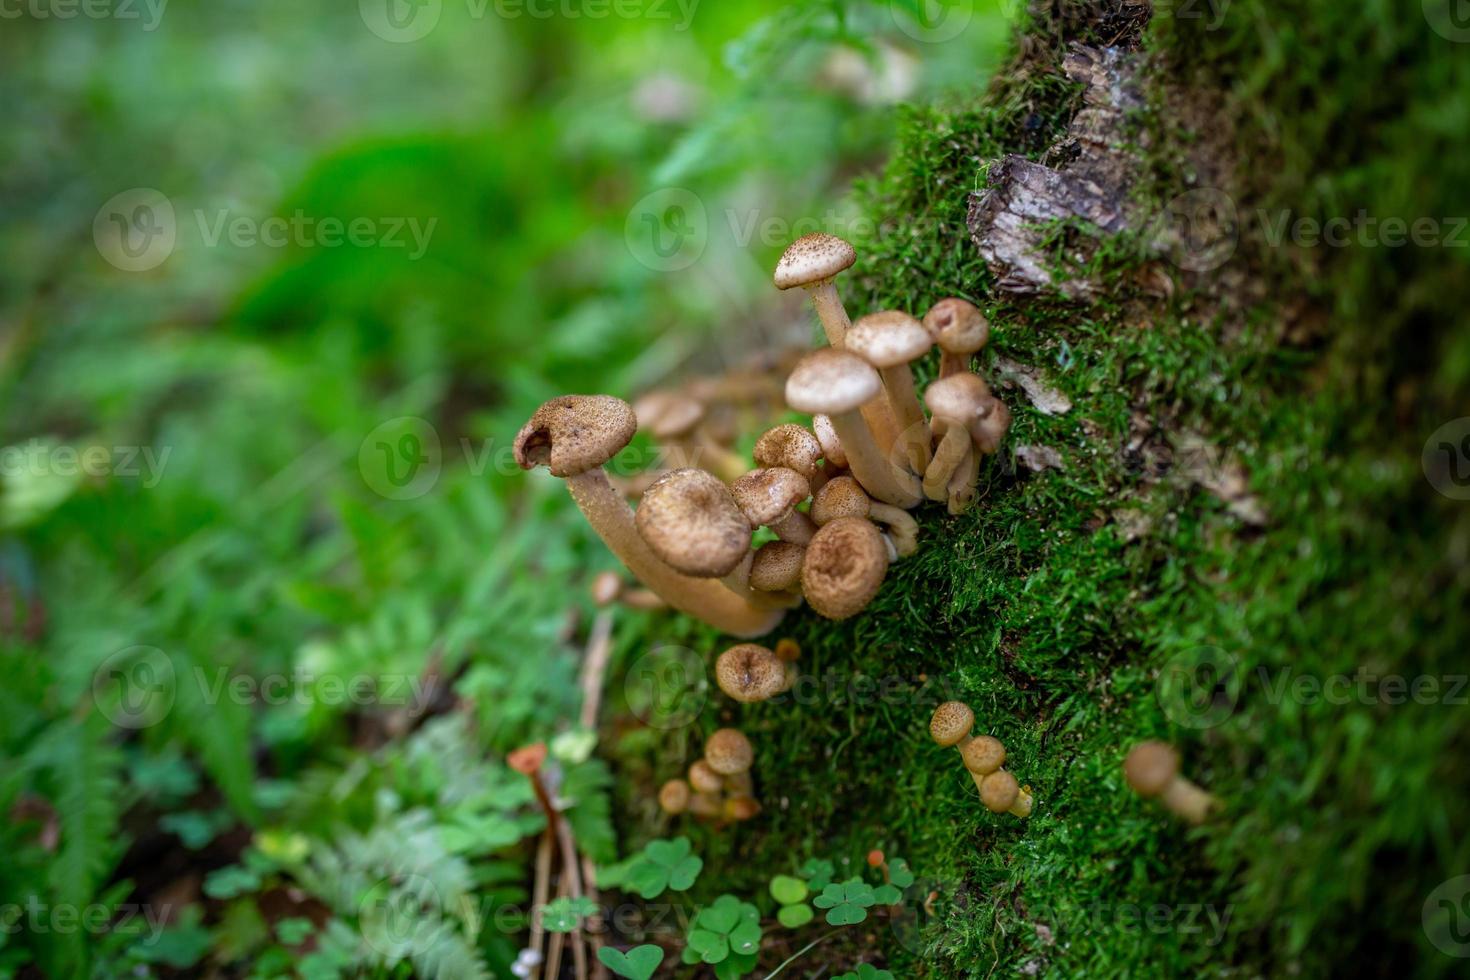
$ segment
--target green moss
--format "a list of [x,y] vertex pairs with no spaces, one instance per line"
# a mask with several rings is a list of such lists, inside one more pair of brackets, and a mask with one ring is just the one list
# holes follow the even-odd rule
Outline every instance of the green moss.
[[[800,641],[810,681],[791,699],[741,708],[716,700],[696,728],[737,722],[754,740],[765,815],[749,827],[693,832],[708,866],[698,891],[760,894],[765,880],[817,855],[854,867],[877,845],[942,883],[941,916],[917,941],[878,926],[857,941],[906,976],[992,976],[1032,967],[1050,976],[1184,976],[1234,964],[1246,975],[1373,973],[1410,961],[1420,975],[1451,975],[1457,963],[1427,942],[1419,911],[1437,883],[1469,869],[1465,705],[1383,703],[1393,690],[1370,685],[1347,705],[1280,692],[1281,678],[1374,675],[1439,678],[1442,696],[1462,669],[1468,511],[1436,494],[1418,470],[1424,438],[1458,413],[1470,344],[1446,328],[1464,310],[1463,254],[1355,249],[1334,255],[1282,255],[1248,228],[1230,265],[1157,304],[1135,294],[1120,255],[1106,301],[1089,308],[998,295],[964,228],[966,198],[999,152],[1039,153],[1075,109],[1076,88],[1054,73],[1065,41],[1100,34],[1070,3],[1033,25],[1024,66],[973,106],[910,112],[888,170],[859,193],[882,222],[846,288],[850,309],[923,308],[949,293],[981,301],[995,326],[982,371],[1001,355],[1042,370],[1076,405],[1064,416],[1043,416],[1013,387],[1002,392],[1016,415],[1009,448],[1035,443],[1060,450],[1066,469],[1031,474],[1002,457],[985,467],[981,504],[960,519],[923,507],[924,550],[894,568],[878,601],[861,617],[835,625],[799,612],[780,631]],[[1424,120],[1465,108],[1464,58],[1401,12],[1309,2],[1270,4],[1235,2],[1219,31],[1160,17],[1148,39],[1161,64],[1199,68],[1189,83],[1229,94],[1235,137],[1245,149],[1276,142],[1273,167],[1262,173],[1248,151],[1230,187],[1243,200],[1358,205],[1410,217],[1436,213],[1458,189],[1445,142],[1464,138]],[[932,745],[925,730],[932,707],[951,696],[969,702],[1038,801],[1027,822],[985,813],[955,753]],[[1188,774],[1226,801],[1224,816],[1191,832],[1123,786],[1120,761],[1132,743],[1151,736],[1179,745]],[[1232,665],[1217,726],[1194,729],[1172,721],[1158,694],[1162,671],[1202,648],[1218,648]],[[1241,466],[1263,527],[1202,486],[1185,448],[1196,432]],[[698,753],[699,735],[684,729],[654,740],[625,739],[623,765],[649,787]],[[1190,130],[1164,110],[1153,172],[1160,189],[1187,190]],[[1305,294],[1332,315],[1306,344],[1287,342],[1283,307]],[[1221,294],[1240,274],[1271,285],[1269,303]],[[713,654],[717,641],[704,633],[671,638],[662,622],[651,635]],[[637,628],[625,640],[625,663],[650,640]],[[656,830],[650,803],[630,792],[627,802]],[[843,969],[851,948],[813,952]]]

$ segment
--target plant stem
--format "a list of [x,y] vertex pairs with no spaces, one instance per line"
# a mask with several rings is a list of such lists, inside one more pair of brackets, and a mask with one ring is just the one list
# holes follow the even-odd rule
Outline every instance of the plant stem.
[[762,980],[772,980],[788,966],[818,945],[836,935],[838,931],[834,930],[812,942],[779,965]]

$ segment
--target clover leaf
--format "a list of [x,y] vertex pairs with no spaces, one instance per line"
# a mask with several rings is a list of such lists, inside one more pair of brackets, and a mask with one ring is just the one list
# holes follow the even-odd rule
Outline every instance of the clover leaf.
[[900,858],[895,858],[889,862],[889,882],[901,890],[913,885],[916,879],[912,871],[906,861]]
[[891,906],[901,904],[903,897],[903,892],[893,884],[885,884],[878,887],[874,893],[877,904]]
[[655,898],[665,890],[686,891],[693,885],[703,867],[702,859],[691,854],[692,846],[688,838],[680,837],[670,841],[660,840],[651,841],[628,869],[625,882],[645,899]]
[[818,859],[809,859],[798,872],[799,876],[806,880],[811,889],[819,892],[823,890],[831,883],[835,870],[832,862]]
[[645,944],[630,949],[626,954],[611,947],[604,947],[598,950],[598,958],[616,975],[634,980],[648,980],[662,963],[665,954],[661,947],[651,944]]
[[587,897],[563,897],[548,903],[543,909],[542,922],[547,931],[566,933],[577,929],[585,917],[595,914],[598,910],[598,905]]
[[771,881],[769,887],[770,892],[777,902],[783,905],[790,905],[804,900],[808,894],[808,885],[800,879],[785,875],[777,875]]
[[762,934],[758,909],[753,905],[738,900],[734,895],[720,895],[711,905],[700,910],[691,923],[684,958],[687,963],[700,962],[712,965],[722,963],[732,956],[753,957],[758,953]]
[[894,976],[890,971],[878,969],[864,962],[858,966],[856,971],[836,976],[832,980],[895,980]]
[[777,918],[781,925],[787,928],[794,929],[799,928],[811,922],[814,918],[815,914],[811,907],[804,903],[782,906],[777,914]]
[[835,926],[851,925],[864,921],[867,917],[866,909],[874,905],[877,900],[873,888],[856,876],[841,884],[833,883],[828,885],[814,901],[816,907],[828,910],[826,917],[828,923]]

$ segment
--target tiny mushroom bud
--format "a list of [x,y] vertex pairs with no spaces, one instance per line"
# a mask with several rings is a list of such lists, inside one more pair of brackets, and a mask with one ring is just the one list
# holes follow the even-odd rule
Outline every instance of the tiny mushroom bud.
[[847,350],[861,357],[879,370],[897,432],[897,448],[905,457],[913,473],[922,475],[930,460],[931,433],[915,390],[910,363],[926,355],[934,342],[920,322],[907,314],[896,311],[885,311],[861,317],[853,326],[847,337]]
[[1159,798],[1168,809],[1191,824],[1200,825],[1219,804],[1218,799],[1189,780],[1178,775],[1179,759],[1174,749],[1165,743],[1157,741],[1146,741],[1135,746],[1129,753],[1124,764],[1125,778],[1134,791],[1144,798]]
[[971,740],[970,734],[975,722],[973,711],[964,702],[950,701],[939,705],[931,717],[930,728],[931,738],[942,747],[963,746]]
[[813,498],[810,515],[817,525],[821,526],[841,517],[867,518],[871,511],[872,501],[856,480],[849,476],[833,478],[817,492]]
[[716,681],[721,690],[737,702],[750,703],[766,700],[782,692],[785,678],[785,667],[772,650],[756,644],[744,643],[730,648],[720,655],[716,662]]
[[994,813],[1010,813],[1018,817],[1025,818],[1031,814],[1034,804],[1031,794],[1021,788],[1013,775],[1005,770],[999,770],[984,777],[980,785],[980,793],[983,804]]
[[911,507],[923,499],[918,479],[903,467],[891,464],[864,420],[861,408],[880,394],[881,382],[873,367],[856,355],[828,348],[806,355],[787,379],[786,400],[797,411],[827,414],[844,447],[853,475],[873,497],[900,507]]
[[946,298],[934,305],[924,317],[923,325],[943,352],[938,377],[945,378],[969,370],[970,358],[987,344],[989,334],[989,324],[981,311],[968,301],[958,298]]
[[630,406],[610,396],[563,396],[542,404],[518,434],[513,447],[517,463],[526,470],[545,464],[554,476],[563,478],[571,495],[599,537],[637,578],[675,608],[736,636],[760,636],[778,624],[783,612],[755,605],[717,583],[680,573],[658,556],[639,534],[633,510],[609,482],[601,467],[630,441],[637,425]]
[[806,550],[804,546],[782,541],[772,541],[763,545],[756,551],[750,571],[749,584],[752,589],[763,592],[795,594],[800,585],[801,569]]
[[801,649],[796,640],[788,637],[779,640],[775,648],[776,655],[784,662],[791,663],[800,659]]
[[690,802],[691,792],[689,784],[681,779],[671,779],[663,784],[658,795],[658,801],[661,809],[670,814],[675,815],[685,812]]
[[705,745],[705,760],[711,769],[723,776],[729,776],[748,771],[753,763],[753,747],[744,734],[735,729],[726,728],[718,730],[711,735]]
[[862,518],[844,517],[830,521],[820,528],[807,549],[802,572],[803,591],[811,607],[822,616],[836,621],[850,617],[865,609],[877,594],[886,576],[889,562],[888,547],[883,536],[873,524]]
[[850,321],[833,282],[836,276],[854,264],[857,255],[852,245],[841,238],[820,232],[814,232],[798,239],[787,248],[778,262],[773,279],[777,288],[783,290],[799,286],[807,289],[812,298],[829,343],[833,348],[842,349]]
[[729,490],[751,525],[769,527],[781,540],[803,545],[809,543],[816,527],[808,516],[796,507],[810,495],[810,486],[807,479],[794,470],[779,466],[753,470],[732,483]]
[[960,747],[961,756],[967,769],[983,776],[996,772],[1005,763],[1006,753],[1004,745],[997,739],[989,735],[972,738]]

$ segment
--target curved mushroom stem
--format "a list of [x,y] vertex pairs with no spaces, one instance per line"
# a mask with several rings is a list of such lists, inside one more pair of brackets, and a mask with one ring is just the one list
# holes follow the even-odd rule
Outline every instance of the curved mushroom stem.
[[942,349],[938,378],[943,379],[956,374],[971,371],[972,354],[967,353],[961,354]]
[[869,515],[870,519],[886,527],[894,545],[897,557],[906,557],[917,551],[918,541],[918,524],[906,510],[875,501],[870,506]]
[[1202,824],[1219,804],[1218,799],[1188,779],[1176,776],[1174,780],[1166,787],[1161,795],[1161,800],[1167,808],[1188,822],[1195,825]]
[[886,455],[875,442],[858,411],[850,411],[832,415],[831,422],[841,442],[854,477],[872,497],[905,509],[914,506],[923,499],[917,477],[905,471],[895,469],[889,462]]
[[781,621],[782,610],[760,607],[736,594],[716,580],[698,579],[678,573],[658,558],[637,532],[632,509],[610,484],[601,467],[565,479],[572,498],[603,542],[644,585],[677,609],[734,636],[745,638],[759,636],[769,632]]
[[952,515],[959,515],[968,510],[975,500],[979,473],[979,455],[972,444],[967,448],[960,464],[955,470],[947,484],[948,504],[948,512]]
[[846,332],[852,324],[832,278],[816,284],[806,287],[812,299],[829,344],[834,348],[839,350],[844,349]]
[[807,513],[793,509],[789,514],[769,525],[770,530],[776,534],[780,540],[801,545],[809,544],[817,528]]
[[[925,496],[934,501],[945,501],[949,495],[948,487],[950,479],[963,462],[965,454],[971,451],[969,434],[964,426],[948,419],[936,419],[936,423],[942,423],[944,430],[940,443],[928,467],[925,471],[922,485]],[[942,427],[936,424],[936,430]]]
[[1022,818],[1029,817],[1034,809],[1034,798],[1024,787],[1019,790],[1016,802],[1007,810],[1010,814]]
[[910,367],[906,363],[880,369],[887,397],[887,402],[897,429],[896,441],[902,448],[912,472],[923,476],[930,461],[932,436],[916,392]]

